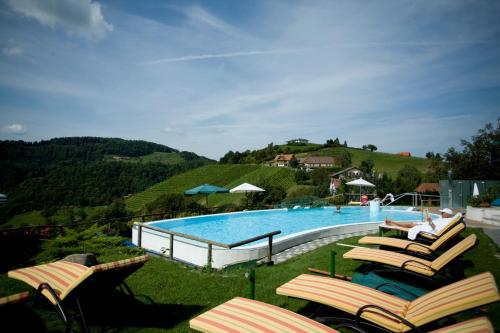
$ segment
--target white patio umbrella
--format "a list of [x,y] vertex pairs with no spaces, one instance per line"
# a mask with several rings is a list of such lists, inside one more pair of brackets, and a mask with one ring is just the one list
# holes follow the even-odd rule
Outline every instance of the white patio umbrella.
[[359,186],[360,196],[360,202],[361,200],[361,188],[364,187],[375,187],[375,185],[361,178],[354,180],[346,183],[346,185],[355,186]]
[[248,183],[244,183],[237,186],[232,189],[230,189],[230,193],[245,193],[246,199],[246,206],[248,206],[248,193],[259,192],[264,192],[265,190],[254,185]]
[[473,197],[475,198],[479,196],[479,190],[476,182],[475,181],[473,188]]

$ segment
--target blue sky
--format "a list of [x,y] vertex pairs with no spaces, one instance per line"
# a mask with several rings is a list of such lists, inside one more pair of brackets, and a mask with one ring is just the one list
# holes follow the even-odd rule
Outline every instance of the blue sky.
[[97,136],[147,140],[217,159],[228,151],[252,149],[298,137],[321,143],[336,137],[358,147],[370,143],[387,152],[411,151],[414,155],[423,156],[427,151],[444,152],[450,147],[459,147],[460,139],[468,139],[488,122],[495,122],[500,111],[500,1],[329,1],[174,1],[4,0],[0,5],[0,138],[30,141],[69,136]]

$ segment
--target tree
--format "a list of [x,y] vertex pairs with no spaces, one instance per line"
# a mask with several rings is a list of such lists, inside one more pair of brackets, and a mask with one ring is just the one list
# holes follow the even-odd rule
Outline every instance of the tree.
[[398,176],[396,179],[394,188],[396,193],[414,192],[416,187],[420,184],[422,180],[422,176],[419,170],[413,166],[409,165],[405,165],[403,168],[398,171]]
[[340,165],[344,168],[351,166],[352,162],[351,154],[347,151],[342,151],[338,159]]
[[297,168],[299,164],[298,160],[294,157],[290,160],[289,165],[289,167],[296,169]]
[[371,175],[374,167],[375,165],[374,161],[370,159],[366,160],[363,160],[360,165],[360,170],[366,175]]
[[472,137],[472,141],[461,140],[463,151],[459,152],[454,148],[449,148],[448,152],[444,155],[446,167],[452,170],[453,178],[458,179],[487,179],[500,180],[500,118],[497,118],[496,128],[490,123],[486,124],[484,129],[478,130],[478,134]]
[[348,147],[346,140],[345,140],[343,145],[344,147]]
[[377,150],[378,149],[375,145],[371,144],[369,144],[367,145],[367,149],[368,149],[372,152]]

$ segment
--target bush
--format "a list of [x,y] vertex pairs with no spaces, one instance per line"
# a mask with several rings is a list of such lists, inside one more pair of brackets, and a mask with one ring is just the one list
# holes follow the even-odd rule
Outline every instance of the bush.
[[332,204],[337,206],[340,205],[344,205],[348,202],[347,201],[346,197],[342,194],[338,194],[333,197],[330,198],[329,201]]
[[103,255],[111,253],[115,254],[118,252],[130,254],[140,254],[144,252],[142,249],[133,247],[124,247],[122,245],[126,238],[118,236],[109,236],[103,233],[105,227],[94,225],[89,228],[81,231],[67,228],[64,229],[64,234],[55,238],[44,240],[40,246],[42,250],[35,258],[37,263],[49,262],[61,259],[71,254],[80,253],[94,253],[97,257]]

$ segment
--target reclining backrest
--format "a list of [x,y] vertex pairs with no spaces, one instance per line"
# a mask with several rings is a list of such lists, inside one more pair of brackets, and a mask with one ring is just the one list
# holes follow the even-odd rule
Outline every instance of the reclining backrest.
[[470,309],[476,308],[500,300],[500,296],[493,275],[489,272],[485,272],[448,285],[440,288],[418,298],[411,302],[406,313],[405,318],[417,326],[420,326],[441,318]]
[[452,229],[445,233],[429,246],[433,251],[437,249],[446,242],[454,237],[459,234],[459,233],[465,229],[465,225],[462,223],[458,223],[460,224],[455,225]]
[[451,221],[443,228],[437,232],[436,236],[440,237],[445,233],[455,226],[458,223],[462,221],[463,217],[462,213],[458,212],[460,213],[455,214],[455,215]]
[[453,260],[477,244],[477,237],[475,234],[471,234],[466,238],[461,241],[446,251],[433,261],[432,260],[431,268],[436,269],[434,270],[439,270]]
[[[48,283],[56,293],[61,300],[62,300],[74,289],[95,272],[94,267],[87,267],[83,265],[62,260],[51,263],[14,270],[8,272],[8,276],[15,279],[18,279],[30,285],[37,290],[41,283]],[[56,304],[56,300],[46,289],[41,292],[54,304]]]

